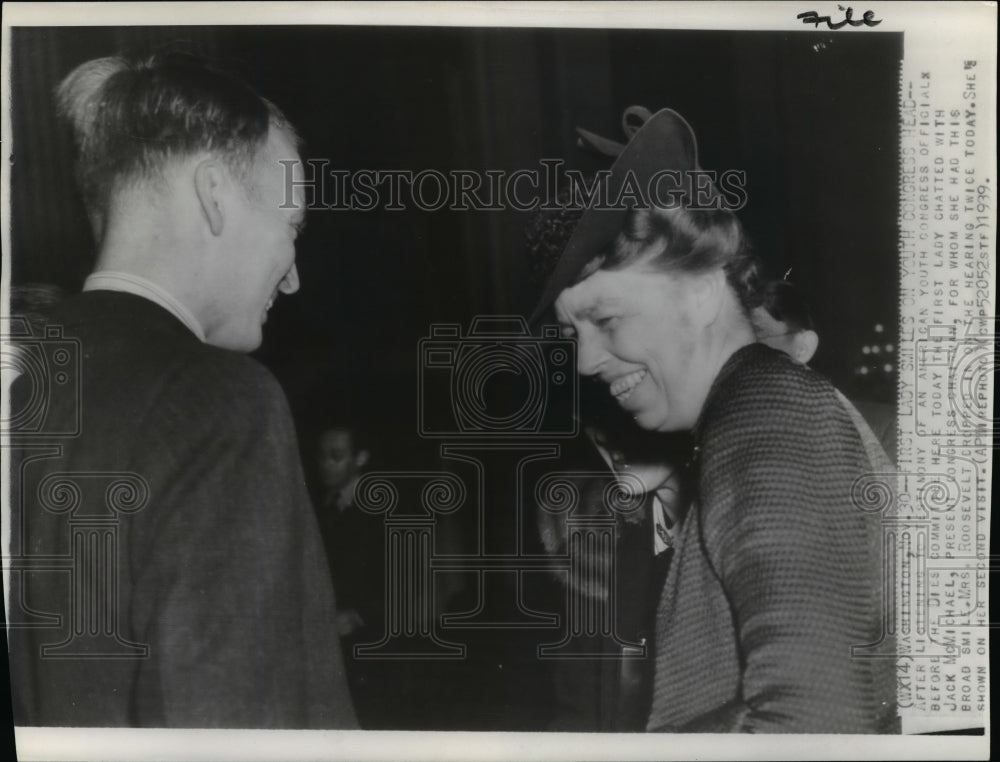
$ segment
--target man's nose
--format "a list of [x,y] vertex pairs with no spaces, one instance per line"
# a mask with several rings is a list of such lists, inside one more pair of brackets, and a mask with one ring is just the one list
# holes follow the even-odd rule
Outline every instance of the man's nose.
[[295,263],[292,266],[279,283],[279,292],[286,294],[292,294],[298,291],[299,287],[299,280]]
[[591,376],[599,373],[605,358],[605,353],[599,341],[588,331],[581,331],[577,337],[577,368],[580,375],[585,376]]

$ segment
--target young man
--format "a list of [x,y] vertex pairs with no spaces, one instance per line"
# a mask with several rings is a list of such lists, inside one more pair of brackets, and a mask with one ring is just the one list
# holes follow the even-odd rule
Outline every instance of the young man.
[[[190,55],[168,54],[141,60],[106,58],[85,62],[65,78],[58,91],[60,110],[70,121],[79,150],[77,175],[98,244],[98,261],[81,294],[53,309],[48,322],[81,347],[79,397],[51,386],[46,429],[79,434],[52,438],[48,454],[26,458],[14,486],[13,529],[25,557],[73,557],[71,574],[52,569],[13,575],[11,598],[29,611],[56,615],[46,627],[10,629],[15,722],[20,725],[308,728],[356,727],[337,641],[334,598],[285,396],[270,372],[243,354],[259,347],[268,310],[279,293],[296,292],[295,239],[306,213],[301,198],[286,198],[284,161],[299,162],[296,133],[278,109],[239,80]],[[95,516],[116,526],[116,541],[94,555],[66,541],[75,520]],[[15,400],[35,393],[23,375],[12,392]],[[74,504],[59,501],[67,494],[78,496]]]
[[[777,280],[766,284],[762,290],[762,304],[753,311],[751,317],[758,342],[784,352],[797,362],[804,365],[808,364],[818,349],[819,339],[807,302],[797,287],[789,281]],[[866,436],[870,433],[883,449],[891,462],[896,462],[897,439],[895,406],[851,395],[849,401],[853,409],[860,413],[864,424],[858,428]]]
[[385,516],[368,514],[358,507],[355,498],[355,489],[370,459],[370,451],[361,431],[353,423],[334,423],[322,430],[318,439],[316,463],[317,469],[316,509],[338,602],[338,625],[352,698],[362,728],[391,728],[393,699],[389,672],[382,660],[355,657],[354,646],[378,642],[384,636],[385,578]]

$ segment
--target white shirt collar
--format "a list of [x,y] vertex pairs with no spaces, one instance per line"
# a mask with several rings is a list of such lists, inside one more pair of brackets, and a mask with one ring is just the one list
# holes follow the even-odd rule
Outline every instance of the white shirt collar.
[[85,281],[82,291],[107,290],[128,293],[145,298],[164,308],[179,320],[202,342],[206,342],[205,332],[197,318],[176,298],[160,286],[146,279],[136,275],[119,271],[105,270],[92,273]]

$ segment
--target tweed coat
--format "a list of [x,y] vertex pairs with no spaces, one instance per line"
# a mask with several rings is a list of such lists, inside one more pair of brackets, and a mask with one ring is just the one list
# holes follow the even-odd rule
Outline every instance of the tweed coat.
[[712,387],[695,432],[697,497],[683,524],[658,609],[656,667],[649,730],[692,732],[897,732],[893,660],[865,658],[851,649],[883,640],[880,516],[867,514],[852,502],[852,486],[857,478],[886,465],[872,460],[849,412],[827,380],[777,351],[756,343],[738,350],[725,364]]

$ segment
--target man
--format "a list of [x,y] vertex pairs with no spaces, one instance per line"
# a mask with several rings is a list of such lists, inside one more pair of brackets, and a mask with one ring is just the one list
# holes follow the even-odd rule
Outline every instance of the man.
[[[285,199],[285,162],[298,163],[297,134],[278,109],[240,81],[193,56],[167,54],[142,60],[104,58],[83,63],[62,82],[57,96],[79,147],[77,175],[98,244],[97,265],[81,293],[53,310],[49,323],[80,346],[79,397],[52,387],[44,428],[77,435],[51,438],[57,449],[46,457],[25,458],[15,489],[13,519],[25,558],[56,559],[50,568],[12,578],[12,598],[28,611],[53,615],[48,626],[10,630],[16,723],[68,726],[355,728],[337,637],[333,593],[314,514],[311,509],[287,401],[271,373],[242,354],[259,347],[266,315],[278,294],[296,292],[295,239],[305,216],[301,197]],[[104,523],[105,542],[96,558],[78,524],[85,517]],[[32,394],[24,376],[14,390],[14,399]],[[69,575],[58,561],[73,558]]]
[[795,361],[804,365],[809,363],[817,350],[819,341],[809,309],[803,296],[791,282],[783,281],[769,281],[761,290],[762,304],[753,310],[751,317],[758,341],[786,353]]
[[371,630],[369,640],[378,638],[382,633],[378,626],[383,600],[383,523],[378,517],[365,514],[355,505],[355,489],[370,456],[368,448],[358,445],[358,435],[354,427],[347,425],[336,425],[325,429],[319,437],[317,457],[319,492],[316,506],[322,536],[326,545],[339,605],[337,621],[339,633],[343,639]]
[[393,685],[383,665],[376,660],[354,657],[354,646],[378,642],[384,636],[385,576],[385,524],[382,516],[365,513],[355,503],[355,489],[370,459],[370,453],[363,434],[356,424],[342,422],[328,425],[319,436],[316,461],[318,478],[316,507],[321,533],[330,561],[332,578],[338,601],[338,626],[352,699],[363,728],[390,728],[386,697]]

